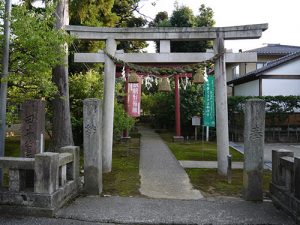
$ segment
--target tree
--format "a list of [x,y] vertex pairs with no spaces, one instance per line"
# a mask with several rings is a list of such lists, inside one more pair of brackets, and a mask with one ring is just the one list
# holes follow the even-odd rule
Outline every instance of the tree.
[[[52,101],[53,113],[52,129],[53,133],[53,146],[55,150],[63,146],[73,145],[73,139],[71,123],[70,108],[69,97],[68,74],[68,43],[64,43],[59,46],[64,52],[64,57],[57,66],[53,67],[52,74],[52,80],[55,84],[57,88],[57,93]],[[54,22],[54,26],[58,31],[64,29],[64,26],[69,24],[69,0],[58,0],[50,1],[44,0],[47,6],[46,8],[50,7],[52,2],[53,2],[56,7],[55,13],[54,14],[56,19]],[[24,0],[24,6],[29,10],[33,8],[32,4],[35,0]]]
[[[159,12],[153,21],[149,23],[149,26],[156,27],[210,27],[214,26],[215,22],[213,18],[213,11],[211,8],[207,7],[203,4],[199,7],[199,15],[195,16],[190,8],[186,6],[181,6],[175,5],[175,9],[172,14],[170,18],[168,18],[168,14],[165,12]],[[204,52],[208,49],[212,48],[212,41],[201,41],[185,42],[181,42],[171,41],[171,52]],[[159,46],[157,42],[156,47],[157,51],[159,51]]]
[[29,10],[25,4],[13,6],[11,31],[12,29],[11,41],[10,66],[10,72],[7,79],[8,83],[8,98],[9,102],[8,111],[8,123],[13,121],[11,120],[15,118],[17,106],[24,101],[28,99],[40,99],[51,100],[57,92],[57,88],[51,80],[52,76],[52,68],[60,64],[65,54],[61,46],[63,43],[70,43],[71,40],[68,34],[61,30],[56,30],[53,26],[55,19],[53,16],[54,12],[54,7],[50,7],[45,10]]
[[53,8],[48,9],[42,13],[31,10],[27,10],[24,5],[22,5],[13,7],[12,18],[12,26],[11,24],[12,34],[10,60],[10,74],[8,78],[9,85],[8,96],[13,103],[20,103],[27,99],[38,98],[47,98],[51,99],[57,90],[55,86],[51,81],[51,72],[52,68],[59,64],[63,58],[64,54],[60,47],[63,42],[70,42],[69,35],[60,30],[53,29],[54,18],[53,17]]
[[[199,8],[199,15],[195,16],[190,8],[186,6],[179,6],[177,4],[170,18],[166,12],[159,12],[154,19],[149,24],[150,27],[203,27],[201,26],[210,27],[216,23],[213,18],[213,13],[212,9],[203,5]],[[187,136],[191,131],[191,118],[196,115],[201,115],[202,111],[203,93],[200,85],[188,84],[185,90],[182,86],[180,93],[181,121],[182,130]],[[144,99],[151,103],[151,108],[146,110],[150,111],[153,116],[155,125],[156,124],[162,125],[168,128],[174,128],[174,118],[169,116],[175,114],[174,93],[163,94],[159,93],[153,94],[149,93],[147,97],[143,96]],[[181,42],[171,41],[171,52],[204,52],[208,49],[213,47],[211,41]],[[159,52],[159,43],[156,43],[156,48]]]
[[72,127],[74,138],[75,144],[81,146],[83,142],[83,100],[87,98],[94,98],[103,99],[103,78],[102,74],[93,70],[91,70],[85,73],[77,73],[72,75],[69,80],[70,92],[70,99],[71,115]]
[[[91,70],[86,73],[82,73],[74,74],[70,77],[70,95],[71,111],[72,125],[75,143],[77,145],[82,145],[83,141],[83,117],[82,119],[83,111],[83,100],[87,98],[94,98],[103,99],[103,76],[101,73]],[[115,117],[114,126],[114,138],[115,140],[120,137],[124,129],[131,129],[135,122],[133,118],[128,117],[124,109],[123,104],[118,103],[117,99],[114,99],[115,104],[114,119]],[[118,93],[121,91],[121,85],[117,85]]]
[[182,91],[180,93],[180,98],[181,116],[181,120],[182,132],[183,134],[188,136],[194,132],[193,127],[191,121],[192,121],[192,117],[197,115],[199,116],[203,114],[203,90],[201,85],[193,84],[188,84],[185,90],[184,91],[182,87]]
[[[73,139],[72,131],[70,109],[69,94],[69,90],[68,77],[69,79],[68,70],[68,45],[69,44],[65,43],[60,46],[65,52],[64,57],[60,64],[53,69],[52,77],[52,81],[57,85],[58,92],[53,101],[53,119],[52,123],[53,129],[53,144],[54,150],[64,146],[72,145],[74,144]],[[56,6],[55,16],[56,18],[55,27],[58,31],[64,29],[64,26],[69,24],[69,4],[68,0],[58,0],[54,1],[57,5]]]
[[[146,25],[146,21],[144,18],[135,16],[134,13],[138,8],[138,4],[140,0],[110,0],[106,1],[100,0],[91,1],[73,0],[70,5],[70,23],[73,25],[96,26],[101,27],[140,27]],[[104,48],[104,41],[96,41],[76,40],[71,49],[75,48],[73,52],[96,52],[99,50]],[[117,49],[122,49],[128,52],[138,52],[147,46],[146,42],[137,41],[123,42],[118,42]],[[74,63],[70,59],[70,73],[86,72],[91,68],[97,70],[102,69],[101,64],[90,64],[87,66],[83,64]],[[73,53],[72,51],[69,58],[73,59]]]

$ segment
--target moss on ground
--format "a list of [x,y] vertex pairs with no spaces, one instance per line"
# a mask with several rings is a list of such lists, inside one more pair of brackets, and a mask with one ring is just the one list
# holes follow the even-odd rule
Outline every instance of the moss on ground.
[[[239,169],[232,170],[232,180],[231,184],[228,184],[227,177],[219,175],[216,169],[196,169],[185,169],[188,175],[194,188],[199,190],[206,196],[228,196],[241,197],[243,188],[243,170]],[[172,139],[173,135],[172,133],[159,133],[162,138],[166,143],[177,159],[178,160],[206,161],[217,161],[217,144],[212,142],[192,141],[181,143],[174,143]],[[265,170],[263,178],[263,190],[265,195],[268,195],[269,189],[269,184],[271,180],[271,171]],[[243,155],[234,149],[230,148],[230,152],[233,161],[243,161],[244,159]]]
[[[217,144],[213,142],[192,141],[181,143],[174,143],[172,139],[173,135],[170,133],[160,133],[160,135],[165,142],[178,160],[182,160],[203,161],[217,161]],[[232,156],[232,161],[243,161],[244,159],[243,154],[231,148],[230,149],[230,153]]]
[[[239,169],[235,170],[232,170],[232,183],[228,185],[227,177],[219,175],[216,169],[185,169],[189,176],[192,184],[194,188],[202,191],[205,196],[216,196],[220,195],[225,196],[230,196],[241,197],[243,188],[243,170]],[[269,190],[269,185],[271,180],[272,174],[270,170],[265,170],[263,176],[263,191],[265,196],[268,196]]]
[[103,195],[133,196],[140,196],[139,190],[140,186],[139,165],[140,147],[139,138],[132,138],[129,143],[122,143],[114,145],[113,151],[112,168],[112,172],[103,175]]

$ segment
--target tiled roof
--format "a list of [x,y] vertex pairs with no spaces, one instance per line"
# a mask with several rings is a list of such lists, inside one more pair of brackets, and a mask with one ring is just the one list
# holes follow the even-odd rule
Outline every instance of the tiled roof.
[[252,71],[248,73],[243,76],[233,80],[229,81],[228,84],[230,84],[238,82],[242,82],[247,80],[251,80],[261,75],[262,73],[274,68],[283,64],[287,62],[297,58],[300,57],[300,49],[299,51],[285,56],[267,63],[267,64],[259,69]]
[[285,55],[293,53],[300,51],[300,46],[281,45],[279,45],[281,44],[268,44],[267,46],[250,50],[246,51],[247,52],[255,52],[259,55]]

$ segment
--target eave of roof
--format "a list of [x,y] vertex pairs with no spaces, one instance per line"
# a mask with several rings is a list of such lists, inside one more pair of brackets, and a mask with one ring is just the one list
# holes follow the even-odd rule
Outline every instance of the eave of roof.
[[281,65],[288,62],[300,57],[300,51],[298,51],[298,52],[290,54],[275,60],[268,63],[264,66],[259,69],[252,71],[248,73],[243,76],[233,80],[232,80],[226,83],[229,85],[230,84],[243,83],[249,81],[254,80],[265,72]]
[[282,56],[294,53],[300,51],[300,46],[281,45],[279,45],[281,44],[267,44],[269,45],[260,48],[252,49],[245,52],[255,52],[259,55],[267,55],[271,56],[273,55]]

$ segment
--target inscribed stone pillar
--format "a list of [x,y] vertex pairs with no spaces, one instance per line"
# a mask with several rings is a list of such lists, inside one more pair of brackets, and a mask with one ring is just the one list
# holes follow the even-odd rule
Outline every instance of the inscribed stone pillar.
[[243,176],[244,196],[245,200],[252,201],[262,201],[263,199],[262,184],[263,186],[263,173],[264,153],[265,119],[265,101],[257,99],[253,99],[247,101],[245,105],[244,128],[244,167]]
[[[110,172],[112,164],[112,156],[113,134],[114,110],[115,85],[115,73],[116,71],[114,62],[107,56],[105,56],[104,75],[104,91],[103,124],[103,144],[102,148],[103,160],[103,172]],[[106,42],[106,51],[110,54],[114,56],[116,49],[116,41],[113,39],[107,39]]]
[[84,146],[84,191],[88,194],[99,195],[102,191],[102,150],[101,152],[102,144],[102,102],[98,99],[85,99],[84,102],[83,114]]
[[229,145],[228,122],[228,116],[227,95],[227,91],[226,74],[224,54],[225,54],[223,33],[217,32],[217,37],[214,42],[214,53],[219,56],[215,62],[215,91],[216,113],[216,121],[217,143],[217,147],[218,169],[218,173],[222,175],[227,175],[227,168],[228,164],[227,160],[227,156],[229,153]]
[[34,157],[34,155],[43,151],[44,142],[45,118],[45,102],[41,100],[28,100],[21,105],[21,157]]

